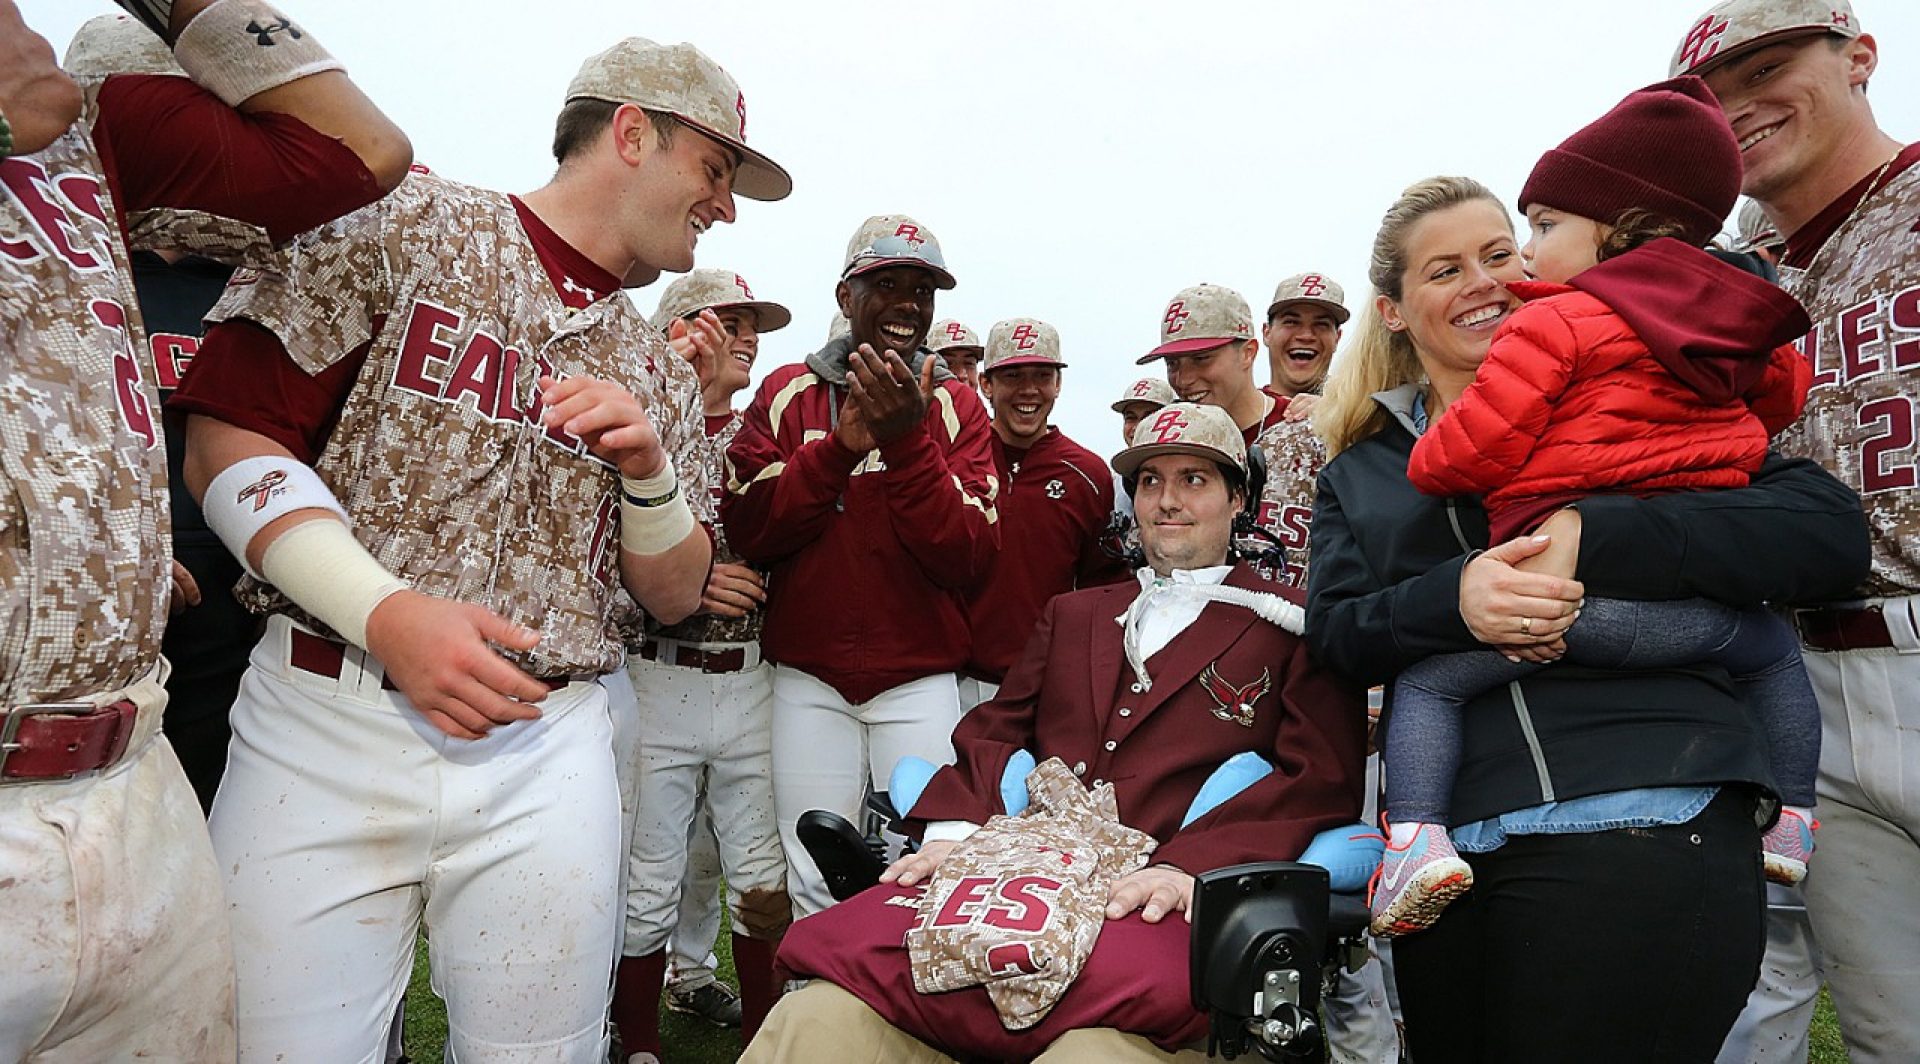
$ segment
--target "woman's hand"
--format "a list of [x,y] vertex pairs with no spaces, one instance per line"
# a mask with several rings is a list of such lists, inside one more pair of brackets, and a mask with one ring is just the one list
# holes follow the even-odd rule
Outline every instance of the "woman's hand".
[[1515,565],[1548,549],[1551,536],[1520,537],[1484,552],[1469,563],[1462,572],[1459,594],[1461,616],[1476,640],[1502,649],[1510,659],[1543,662],[1557,660],[1565,652],[1563,634],[1577,616],[1585,591],[1580,581],[1518,570]]

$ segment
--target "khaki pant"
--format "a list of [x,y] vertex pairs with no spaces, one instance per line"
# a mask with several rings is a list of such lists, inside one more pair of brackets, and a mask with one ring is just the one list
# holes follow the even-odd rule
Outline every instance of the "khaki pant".
[[[950,1064],[954,1059],[892,1026],[857,997],[835,985],[819,980],[781,999],[742,1058],[740,1064]],[[1035,1059],[1038,1064],[1181,1064],[1208,1060],[1203,1050],[1188,1049],[1168,1054],[1140,1036],[1109,1029],[1076,1030],[1061,1037]]]

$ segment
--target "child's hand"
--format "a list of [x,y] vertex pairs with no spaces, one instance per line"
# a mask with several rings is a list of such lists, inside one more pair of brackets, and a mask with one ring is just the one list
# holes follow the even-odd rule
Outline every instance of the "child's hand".
[[1550,537],[1550,544],[1541,552],[1517,562],[1514,567],[1523,572],[1546,574],[1571,581],[1576,575],[1582,525],[1580,511],[1567,506],[1558,511],[1537,529],[1536,534]]

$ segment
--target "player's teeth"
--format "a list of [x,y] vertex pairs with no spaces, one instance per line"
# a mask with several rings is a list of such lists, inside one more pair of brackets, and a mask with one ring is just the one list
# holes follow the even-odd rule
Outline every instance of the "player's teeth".
[[1771,136],[1778,130],[1779,126],[1773,126],[1758,131],[1741,140],[1738,148],[1743,151]]

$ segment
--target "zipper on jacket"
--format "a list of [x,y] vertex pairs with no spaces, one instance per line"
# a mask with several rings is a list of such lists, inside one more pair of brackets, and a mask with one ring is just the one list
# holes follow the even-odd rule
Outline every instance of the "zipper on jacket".
[[[1532,759],[1543,803],[1555,801],[1555,792],[1542,747],[1539,741],[1520,682],[1514,681],[1507,685],[1515,714]],[[1457,541],[1463,549],[1472,551],[1459,520],[1455,500],[1449,498],[1446,507],[1448,520]]]

